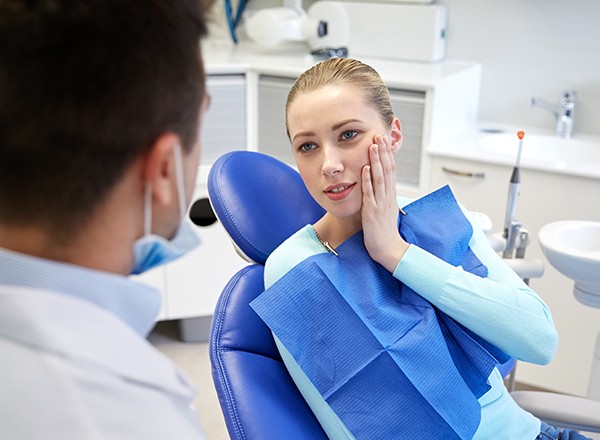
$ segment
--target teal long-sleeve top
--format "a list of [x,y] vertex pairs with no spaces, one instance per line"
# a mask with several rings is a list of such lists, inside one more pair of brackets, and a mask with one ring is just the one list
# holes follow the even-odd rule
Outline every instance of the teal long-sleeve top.
[[[412,244],[393,272],[394,277],[412,289],[448,315],[502,350],[509,355],[521,361],[539,364],[548,364],[554,355],[558,339],[550,311],[546,305],[491,248],[483,232],[467,211],[462,209],[473,225],[473,235],[469,244],[474,253],[488,269],[488,278],[481,278],[452,265]],[[535,439],[540,431],[540,421],[516,405],[505,386],[499,371],[495,368],[488,380],[492,388],[479,399],[482,410],[480,425],[473,439]],[[265,267],[265,287],[269,287],[297,264],[313,255],[327,251],[318,239],[311,225],[307,225],[289,238],[270,255]],[[330,439],[355,439],[331,409],[280,341],[274,337],[288,371]],[[398,197],[398,203],[402,208],[413,200]]]

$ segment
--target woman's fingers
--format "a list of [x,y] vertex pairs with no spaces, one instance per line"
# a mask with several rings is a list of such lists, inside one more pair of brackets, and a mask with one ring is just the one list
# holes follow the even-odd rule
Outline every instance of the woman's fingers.
[[396,178],[396,164],[394,158],[394,152],[393,152],[390,140],[387,136],[383,136],[383,140],[385,147],[385,154],[382,154],[381,160],[384,174],[385,181],[386,193],[392,192],[395,198]]
[[378,198],[385,195],[385,185],[384,172],[381,160],[381,152],[385,153],[382,149],[381,144],[376,143],[371,146],[369,151],[370,153],[370,160],[371,184],[373,188],[374,196],[376,198]]
[[373,189],[371,175],[371,165],[365,165],[362,170],[362,185],[363,199],[363,203],[371,203],[373,200]]
[[373,195],[377,201],[382,201],[386,198],[391,197],[395,200],[396,170],[392,149],[387,136],[377,135],[374,139],[374,144],[370,146],[369,152],[370,156],[371,184],[373,188]]

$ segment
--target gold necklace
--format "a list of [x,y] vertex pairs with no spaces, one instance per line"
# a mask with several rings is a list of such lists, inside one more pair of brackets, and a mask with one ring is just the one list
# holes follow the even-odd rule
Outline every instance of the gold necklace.
[[339,256],[335,249],[326,241],[323,241],[320,236],[316,229],[313,225],[313,229],[319,242],[324,246],[327,251],[332,253],[336,256]]

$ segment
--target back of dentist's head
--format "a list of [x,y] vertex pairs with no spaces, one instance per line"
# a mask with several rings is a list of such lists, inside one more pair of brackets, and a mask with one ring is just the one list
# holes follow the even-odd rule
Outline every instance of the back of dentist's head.
[[205,93],[204,71],[199,41],[207,32],[203,6],[196,0],[0,0],[0,185],[0,223],[8,225],[29,225],[57,235],[76,232],[117,183],[131,164],[148,150],[156,138],[167,131],[179,135],[184,153],[192,148],[198,135],[198,122],[200,106]]

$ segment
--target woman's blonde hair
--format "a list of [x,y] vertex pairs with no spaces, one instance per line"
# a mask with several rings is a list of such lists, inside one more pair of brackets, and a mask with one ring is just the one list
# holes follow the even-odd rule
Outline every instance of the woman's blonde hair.
[[289,107],[300,94],[318,89],[327,86],[351,86],[362,92],[366,99],[380,114],[384,122],[390,126],[395,115],[391,104],[389,92],[387,87],[375,69],[355,59],[343,58],[333,58],[320,62],[299,76],[289,92],[285,108],[286,116],[286,130],[289,134],[287,123],[287,118]]

